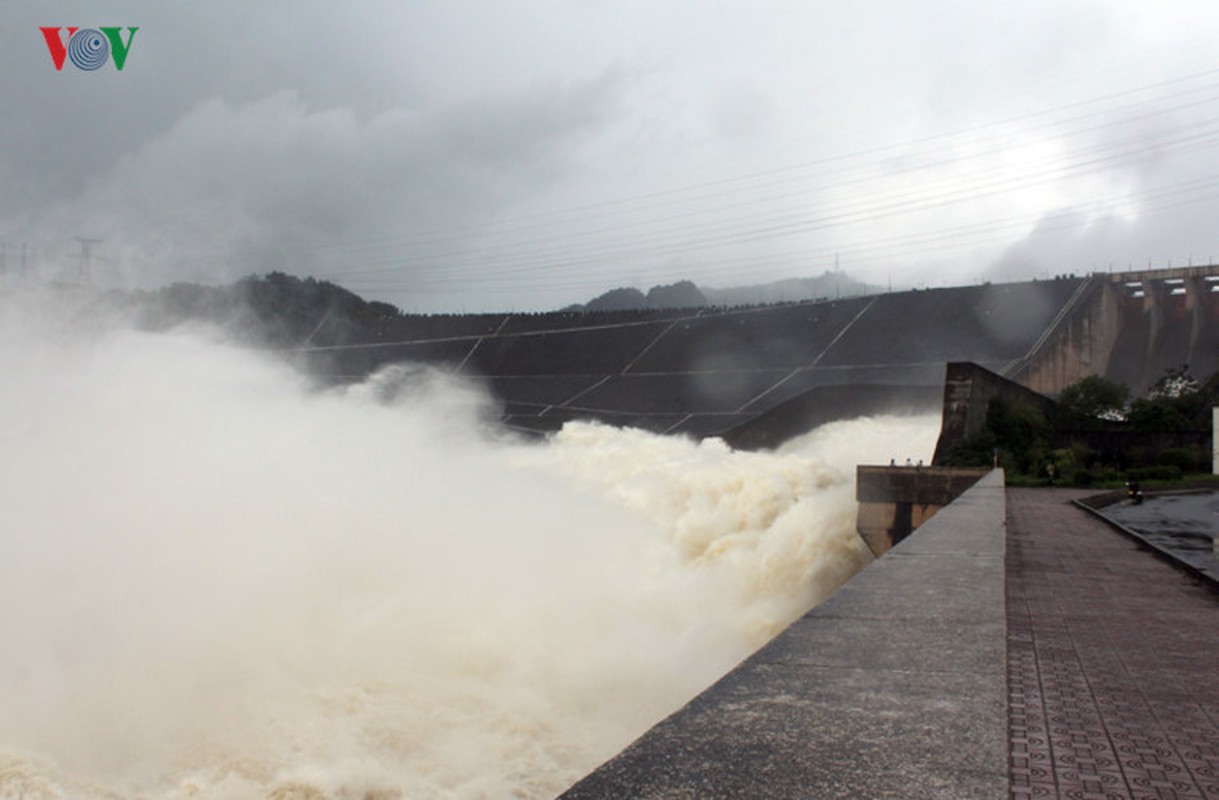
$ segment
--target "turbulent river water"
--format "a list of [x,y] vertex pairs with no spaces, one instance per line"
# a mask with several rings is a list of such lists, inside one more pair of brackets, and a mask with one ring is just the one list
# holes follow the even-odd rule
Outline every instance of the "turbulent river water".
[[152,335],[109,327],[84,338],[8,324],[0,351],[0,486],[4,555],[0,565],[0,798],[488,798],[553,796],[687,700],[860,568],[869,558],[853,531],[855,463],[930,457],[937,419],[870,418],[826,426],[773,453],[736,453],[714,439],[702,443],[591,424],[572,424],[545,442],[522,442],[486,423],[489,401],[477,388],[436,373],[396,369],[344,390],[319,390],[275,360],[194,334]]

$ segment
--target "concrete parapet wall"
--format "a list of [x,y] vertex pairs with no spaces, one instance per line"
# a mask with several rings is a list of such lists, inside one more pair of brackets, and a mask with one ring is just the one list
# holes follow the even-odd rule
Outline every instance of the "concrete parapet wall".
[[1008,797],[1004,569],[1006,507],[1002,472],[994,470],[909,537],[701,695],[565,793],[563,798],[684,797],[711,798],[979,798]]
[[900,467],[860,465],[857,469],[856,499],[862,502],[907,502],[945,506],[961,495],[990,470],[979,468],[933,467]]
[[959,496],[987,473],[987,469],[935,467],[891,467],[862,465],[857,467],[856,498],[859,503],[857,514],[857,530],[875,556],[882,555]]

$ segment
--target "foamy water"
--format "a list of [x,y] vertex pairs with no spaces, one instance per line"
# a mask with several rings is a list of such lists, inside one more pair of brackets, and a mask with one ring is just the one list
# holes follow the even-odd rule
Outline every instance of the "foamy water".
[[83,340],[8,327],[0,351],[0,478],[5,555],[0,565],[0,798],[488,798],[553,796],[691,697],[856,571],[869,558],[854,532],[853,476],[855,463],[931,455],[937,420],[894,418],[832,424],[772,454],[735,453],[717,441],[699,442],[575,423],[545,443],[522,443],[486,426],[487,400],[474,388],[433,373],[393,370],[348,391],[312,392],[298,375],[274,361],[193,335],[150,335],[110,329]]

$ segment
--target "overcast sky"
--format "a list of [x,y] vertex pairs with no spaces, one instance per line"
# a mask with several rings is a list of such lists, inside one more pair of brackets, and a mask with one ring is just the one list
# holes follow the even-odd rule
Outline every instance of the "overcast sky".
[[[0,9],[0,182],[0,238],[11,284],[24,251],[30,280],[78,277],[82,237],[94,238],[91,280],[103,286],[153,287],[177,280],[218,282],[275,269],[330,279],[359,293],[417,311],[553,309],[623,285],[646,287],[685,278],[720,287],[820,273],[835,266],[871,283],[931,286],[1219,259],[1219,6],[1211,0],[1124,0],[719,2],[692,0],[507,2],[371,0],[223,3],[9,0]],[[122,72],[110,61],[95,71],[55,67],[40,26],[138,26]]]

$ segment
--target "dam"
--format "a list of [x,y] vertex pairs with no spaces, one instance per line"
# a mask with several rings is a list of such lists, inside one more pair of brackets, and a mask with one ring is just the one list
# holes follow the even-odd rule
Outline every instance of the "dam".
[[308,344],[293,349],[314,371],[335,380],[355,380],[388,363],[431,363],[484,382],[500,402],[503,424],[525,431],[553,431],[572,419],[592,419],[664,433],[722,437],[736,447],[767,448],[830,420],[884,412],[938,412],[947,362],[971,362],[1042,394],[1053,395],[1081,377],[1094,373],[1127,385],[1138,395],[1169,369],[1186,363],[1197,377],[1219,370],[1219,265],[1182,269],[1066,277],[1050,280],[909,291],[847,299],[800,302],[774,306],[579,313],[402,316],[355,329],[318,322]]

